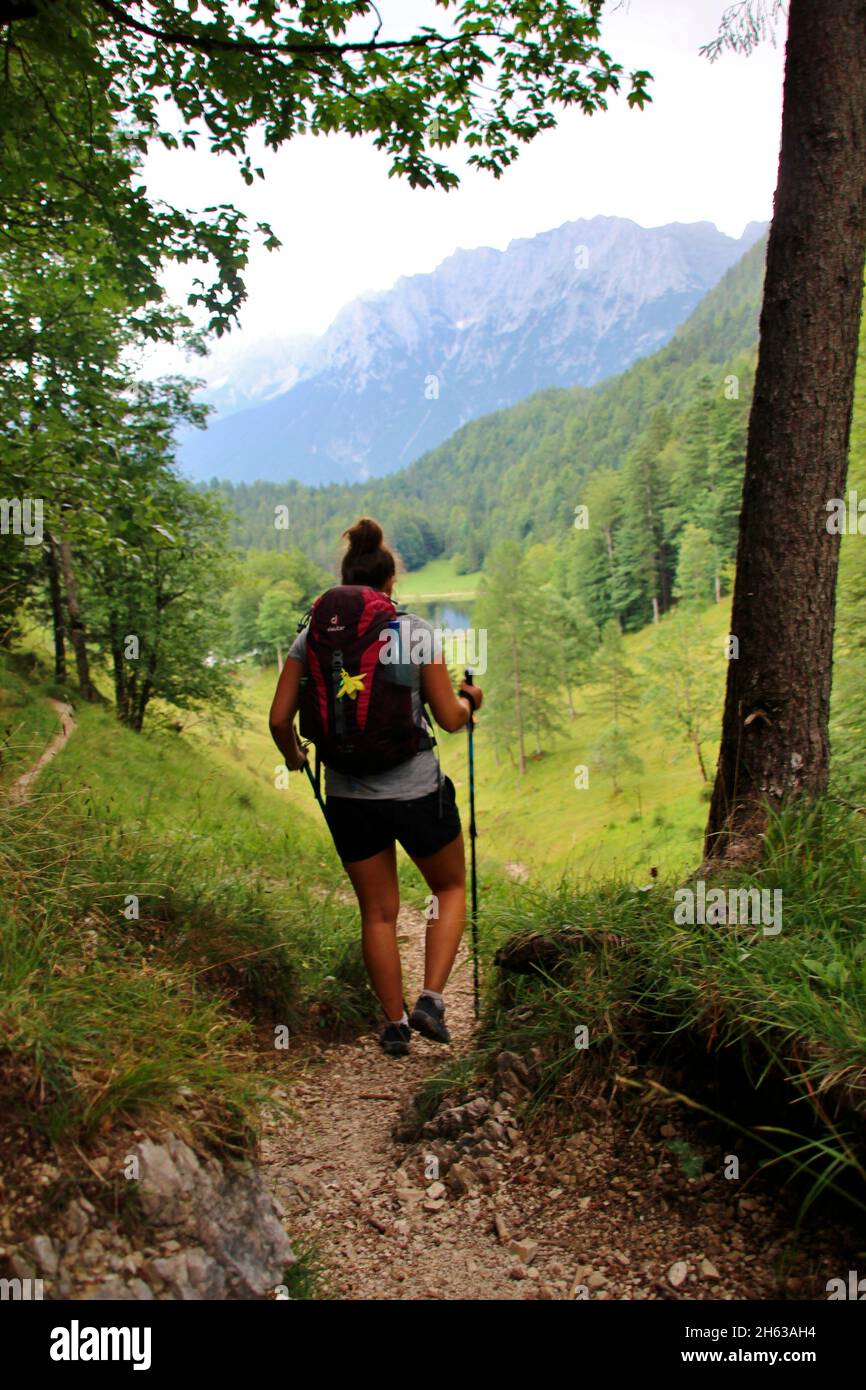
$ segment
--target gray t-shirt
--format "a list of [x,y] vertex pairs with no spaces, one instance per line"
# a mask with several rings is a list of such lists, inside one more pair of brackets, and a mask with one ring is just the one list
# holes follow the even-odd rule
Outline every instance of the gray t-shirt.
[[[325,789],[328,796],[364,799],[386,799],[409,800],[427,795],[438,789],[440,774],[438,760],[433,748],[425,748],[392,769],[362,778],[349,776],[325,767]],[[401,676],[411,686],[413,714],[416,723],[431,734],[432,729],[424,714],[421,696],[421,667],[434,651],[435,637],[433,627],[425,620],[413,614],[401,614],[391,626],[395,628],[403,662],[400,667]],[[306,671],[307,628],[298,634],[289,651],[288,656],[303,663]]]

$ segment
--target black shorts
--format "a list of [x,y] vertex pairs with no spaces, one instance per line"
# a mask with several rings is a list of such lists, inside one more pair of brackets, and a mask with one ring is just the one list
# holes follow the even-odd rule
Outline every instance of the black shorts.
[[424,858],[434,854],[455,839],[462,831],[453,782],[446,775],[441,788],[441,813],[439,789],[423,797],[407,800],[355,798],[328,796],[326,803],[326,817],[339,856],[344,863],[360,861],[376,855],[398,841],[412,858]]

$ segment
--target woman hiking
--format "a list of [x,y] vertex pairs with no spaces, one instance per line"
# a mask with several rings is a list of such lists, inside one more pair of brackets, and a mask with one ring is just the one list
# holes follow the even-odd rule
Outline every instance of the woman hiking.
[[[326,817],[336,848],[357,896],[361,914],[363,956],[368,975],[386,1017],[379,1044],[390,1055],[408,1055],[412,1028],[431,1040],[449,1043],[443,994],[463,933],[466,907],[464,844],[453,782],[441,774],[425,704],[441,728],[452,733],[465,726],[482,701],[481,689],[463,680],[456,695],[430,623],[419,617],[397,611],[392,599],[397,563],[376,520],[363,518],[342,534],[346,544],[341,566],[342,584],[326,591],[312,607],[308,626],[295,638],[280,676],[270,713],[270,730],[289,770],[302,771],[308,759],[293,727],[297,712],[301,712],[301,736],[313,739],[326,770]],[[433,909],[426,931],[424,987],[413,1009],[407,1014],[396,935],[399,895],[395,844],[397,840],[418,867],[433,895]]]

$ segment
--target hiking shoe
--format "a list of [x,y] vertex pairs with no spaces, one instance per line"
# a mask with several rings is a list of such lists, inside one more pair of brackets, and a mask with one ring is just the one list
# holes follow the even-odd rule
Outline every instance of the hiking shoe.
[[410,1026],[430,1040],[445,1043],[451,1043],[451,1035],[444,1021],[445,1008],[439,1006],[429,996],[421,994],[409,1017]]
[[394,1056],[404,1056],[409,1054],[410,1049],[411,1031],[407,1024],[388,1022],[382,1031],[379,1038],[380,1047],[386,1054]]

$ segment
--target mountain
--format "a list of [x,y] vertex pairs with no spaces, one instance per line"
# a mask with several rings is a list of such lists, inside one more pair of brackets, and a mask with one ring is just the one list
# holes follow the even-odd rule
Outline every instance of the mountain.
[[[270,400],[214,421],[206,432],[190,432],[180,442],[180,466],[195,479],[352,482],[395,472],[436,446],[466,422],[510,405],[546,387],[592,386],[660,348],[706,292],[764,231],[752,222],[739,240],[727,236],[706,222],[646,229],[624,218],[596,217],[511,243],[504,252],[488,248],[457,251],[430,274],[403,277],[387,292],[364,296],[344,308],[321,340],[293,345],[281,362],[260,362],[250,376],[275,392]],[[280,391],[281,372],[290,385]]]
[[[591,388],[547,389],[518,404],[469,423],[401,473],[351,486],[308,487],[300,483],[219,484],[219,490],[236,517],[235,538],[240,547],[280,548],[288,539],[321,564],[332,567],[342,529],[364,512],[379,518],[410,569],[440,554],[461,555],[473,570],[496,540],[507,536],[530,543],[564,535],[591,474],[604,467],[618,470],[661,406],[675,421],[703,413],[711,401],[725,401],[744,441],[756,351],[766,243],[756,243],[703,299],[666,345],[621,374]],[[290,504],[291,534],[274,530],[275,505]],[[739,378],[738,398],[727,401],[726,389],[731,372]]]
[[204,394],[221,419],[248,407],[266,402],[278,395],[289,391],[299,381],[304,361],[319,341],[313,335],[298,335],[293,337],[262,339],[243,353],[233,352],[230,338],[220,341],[208,361],[208,384]]

